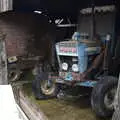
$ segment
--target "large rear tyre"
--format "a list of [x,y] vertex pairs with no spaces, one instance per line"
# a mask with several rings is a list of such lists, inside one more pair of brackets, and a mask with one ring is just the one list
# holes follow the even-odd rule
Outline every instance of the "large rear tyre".
[[102,117],[109,117],[113,114],[114,110],[114,102],[115,94],[117,90],[118,79],[114,77],[110,76],[105,76],[107,77],[102,77],[102,78],[93,89],[91,97],[91,105],[93,110],[96,114],[97,116]]

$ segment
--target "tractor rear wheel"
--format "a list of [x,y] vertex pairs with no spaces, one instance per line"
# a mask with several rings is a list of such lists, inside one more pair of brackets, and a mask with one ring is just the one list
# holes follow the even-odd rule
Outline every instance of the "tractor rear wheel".
[[91,105],[93,110],[96,114],[97,116],[104,117],[109,117],[113,114],[114,110],[114,102],[115,96],[117,89],[118,79],[114,77],[110,76],[105,76],[107,77],[102,77],[102,78],[93,89],[91,97]]

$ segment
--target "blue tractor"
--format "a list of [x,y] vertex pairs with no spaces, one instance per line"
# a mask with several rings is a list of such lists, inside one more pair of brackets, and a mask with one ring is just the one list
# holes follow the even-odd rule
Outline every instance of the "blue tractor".
[[[114,98],[117,86],[118,80],[117,78],[119,73],[119,53],[120,43],[119,36],[116,41],[114,38],[114,20],[113,18],[114,14],[115,6],[104,6],[102,7],[94,7],[94,9],[90,8],[85,9],[81,10],[80,20],[78,21],[77,32],[74,33],[71,39],[67,39],[63,41],[56,43],[56,51],[59,68],[56,75],[52,75],[52,72],[49,76],[46,72],[41,71],[39,75],[37,75],[37,79],[35,84],[38,86],[35,93],[36,93],[36,98],[42,99],[46,98],[53,97],[57,96],[62,88],[62,86],[67,86],[71,87],[72,90],[74,86],[92,88],[91,101],[91,105],[94,112],[99,116],[106,117],[111,116],[114,110]],[[91,12],[95,13],[94,14],[92,18],[92,19],[96,18],[96,26],[94,22],[92,22],[92,27],[90,27],[89,23],[91,16]],[[43,96],[45,97],[40,97]]]

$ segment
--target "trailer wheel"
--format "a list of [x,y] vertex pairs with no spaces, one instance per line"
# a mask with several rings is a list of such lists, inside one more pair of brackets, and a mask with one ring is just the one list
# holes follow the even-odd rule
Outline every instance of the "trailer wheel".
[[8,78],[10,82],[13,82],[19,80],[21,76],[22,72],[20,70],[14,69],[12,69],[8,71]]
[[[59,92],[60,88],[58,84],[55,83],[55,80],[50,80],[46,79],[48,80],[44,79],[44,77],[40,78],[42,77],[36,76],[36,79],[34,80],[32,85],[34,86],[32,87],[33,89],[34,94],[37,99],[46,99],[56,97]],[[46,74],[44,73],[41,73],[45,75],[41,75],[43,76],[46,76]]]
[[107,77],[102,77],[102,78],[93,89],[91,97],[91,105],[93,110],[96,114],[97,116],[102,117],[109,117],[113,114],[114,110],[114,102],[115,94],[117,90],[118,79],[114,77],[110,76],[105,76]]

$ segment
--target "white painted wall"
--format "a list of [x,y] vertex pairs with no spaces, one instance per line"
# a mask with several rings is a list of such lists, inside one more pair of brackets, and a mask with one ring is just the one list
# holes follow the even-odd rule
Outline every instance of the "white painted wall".
[[14,97],[11,85],[0,85],[0,120],[28,120],[28,119],[24,113],[21,109],[16,103]]

